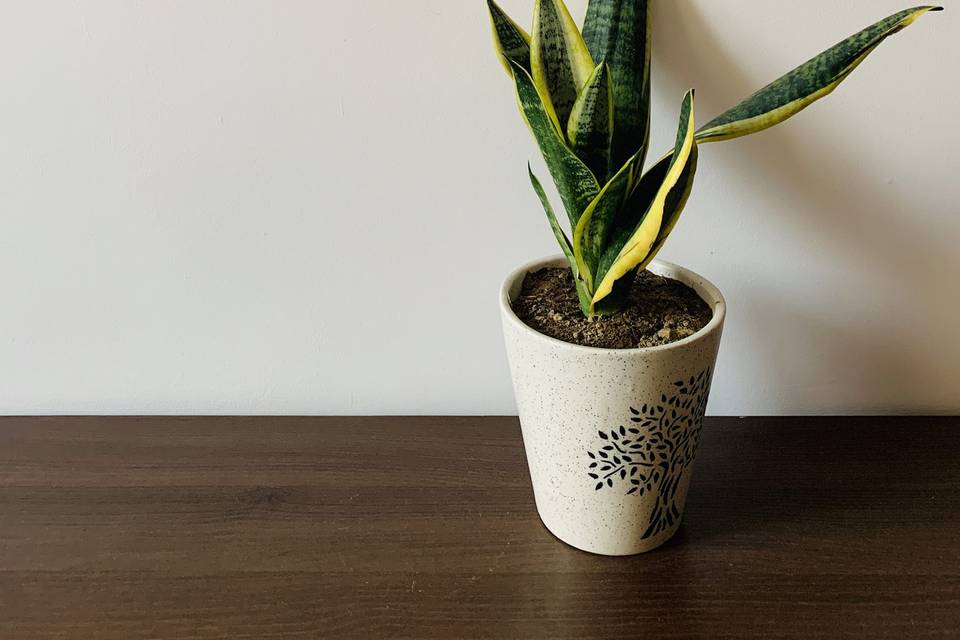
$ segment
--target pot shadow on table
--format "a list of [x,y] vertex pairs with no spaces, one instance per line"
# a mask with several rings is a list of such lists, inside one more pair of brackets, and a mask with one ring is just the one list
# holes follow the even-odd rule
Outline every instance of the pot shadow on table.
[[[688,504],[690,536],[682,531],[674,545],[691,539],[729,538],[741,533],[788,531],[814,534],[816,530],[846,522],[862,535],[878,534],[894,526],[913,526],[931,518],[957,520],[956,510],[937,514],[937,504],[942,508],[960,479],[960,420],[947,424],[920,417],[889,415],[882,417],[798,417],[738,424],[734,421],[707,422]],[[820,402],[869,406],[879,398],[904,399],[922,397],[932,380],[945,389],[960,376],[960,366],[946,372],[905,344],[890,341],[881,329],[874,332],[853,324],[831,324],[784,301],[743,298],[741,317],[754,350],[744,356],[764,370],[763,391],[801,406]],[[783,342],[788,338],[804,344],[808,369],[797,371]],[[897,413],[896,408],[885,407],[884,413]]]
[[[956,235],[919,222],[924,214],[949,219],[941,197],[897,184],[872,170],[855,145],[858,136],[829,140],[829,151],[791,126],[802,118],[830,118],[830,101],[857,100],[856,74],[833,95],[775,129],[760,133],[741,145],[733,165],[707,167],[707,155],[715,145],[706,146],[700,168],[722,173],[730,190],[742,190],[759,183],[781,195],[782,207],[772,213],[785,231],[782,242],[809,244],[811,257],[827,255],[834,264],[856,264],[858,273],[871,275],[865,282],[883,284],[883,297],[862,317],[842,318],[808,306],[794,296],[762,297],[754,291],[777,291],[777,283],[754,278],[750,288],[727,292],[731,305],[729,324],[738,323],[745,338],[732,345],[726,338],[717,375],[722,377],[724,350],[738,348],[738,358],[763,372],[762,393],[774,394],[787,414],[825,406],[862,407],[865,413],[904,413],[951,407],[955,400],[949,386],[960,379],[960,339],[912,341],[913,337],[956,336],[954,317],[960,310],[952,296],[944,296],[960,282],[960,252],[956,252]],[[664,550],[698,539],[726,536],[765,526],[802,527],[805,521],[843,521],[854,510],[886,509],[873,515],[878,530],[892,520],[907,522],[919,506],[908,498],[894,508],[889,504],[889,492],[919,491],[958,475],[959,430],[930,427],[916,420],[858,418],[839,429],[834,419],[792,423],[774,434],[764,431],[725,439],[726,433],[705,433],[687,513],[693,516]],[[764,85],[747,77],[726,49],[725,38],[700,13],[695,3],[662,3],[655,14],[655,64],[661,71],[655,91],[679,96],[691,84],[697,85],[698,120],[703,123]],[[825,35],[811,38],[809,50],[797,52],[799,63],[847,34],[838,26]],[[839,277],[822,285],[842,295],[851,280]],[[803,364],[790,360],[800,346],[806,350]],[[912,31],[883,45],[895,48],[900,37],[923,37]],[[865,64],[882,64],[880,52]],[[889,318],[881,313],[886,304],[894,311]]]

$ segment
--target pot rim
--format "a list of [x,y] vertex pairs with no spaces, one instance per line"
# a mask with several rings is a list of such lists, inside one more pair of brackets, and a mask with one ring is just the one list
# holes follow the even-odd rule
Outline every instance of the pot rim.
[[530,273],[538,269],[551,266],[570,267],[565,257],[558,255],[533,260],[516,269],[507,276],[500,288],[500,305],[504,318],[513,325],[534,336],[539,340],[558,348],[563,348],[585,354],[592,354],[614,357],[626,354],[645,354],[678,349],[702,340],[722,327],[726,313],[726,302],[720,290],[710,281],[689,269],[673,263],[657,259],[651,262],[648,269],[655,274],[675,279],[691,287],[713,310],[713,316],[709,323],[696,333],[673,343],[650,347],[638,347],[627,349],[610,349],[578,345],[550,337],[537,331],[522,321],[513,311],[509,293],[513,285]]

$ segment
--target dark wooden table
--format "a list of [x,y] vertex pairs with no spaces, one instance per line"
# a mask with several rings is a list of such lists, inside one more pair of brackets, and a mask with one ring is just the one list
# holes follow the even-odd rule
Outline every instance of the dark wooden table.
[[536,516],[516,418],[0,418],[0,638],[364,638],[812,638],[923,638],[960,636],[960,419],[708,419],[684,526],[673,541],[657,552],[624,560],[592,556],[564,546],[544,529]]

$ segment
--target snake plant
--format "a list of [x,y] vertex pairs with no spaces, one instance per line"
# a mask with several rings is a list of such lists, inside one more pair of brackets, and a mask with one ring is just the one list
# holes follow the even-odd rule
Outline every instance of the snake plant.
[[698,165],[698,144],[727,140],[755,133],[780,123],[831,92],[885,39],[913,23],[919,16],[942,7],[922,6],[901,11],[855,34],[778,79],[697,130],[694,123],[694,90],[683,97],[675,146],[643,173],[650,131],[650,0],[590,0],[582,33],[562,0],[536,0],[531,35],[519,26],[492,0],[488,0],[496,48],[505,68],[514,81],[520,109],[541,150],[567,214],[572,234],[565,233],[538,178],[529,170],[530,179],[573,274],[581,308],[588,317],[614,313],[623,308],[638,271],[644,269],[659,252],[677,222],[690,193]]

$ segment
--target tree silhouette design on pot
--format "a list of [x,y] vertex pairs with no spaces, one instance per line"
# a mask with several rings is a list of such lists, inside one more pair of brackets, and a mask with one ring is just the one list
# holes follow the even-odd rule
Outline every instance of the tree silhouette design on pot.
[[708,369],[688,379],[675,382],[670,395],[662,394],[659,403],[645,403],[638,409],[630,406],[630,427],[620,426],[608,432],[599,431],[598,436],[604,441],[598,450],[587,452],[590,459],[588,475],[596,484],[595,490],[599,491],[627,484],[625,495],[643,495],[656,492],[656,500],[644,538],[649,538],[667,530],[679,521],[682,511],[677,499],[682,479],[693,463],[698,448],[709,391],[710,373]]

